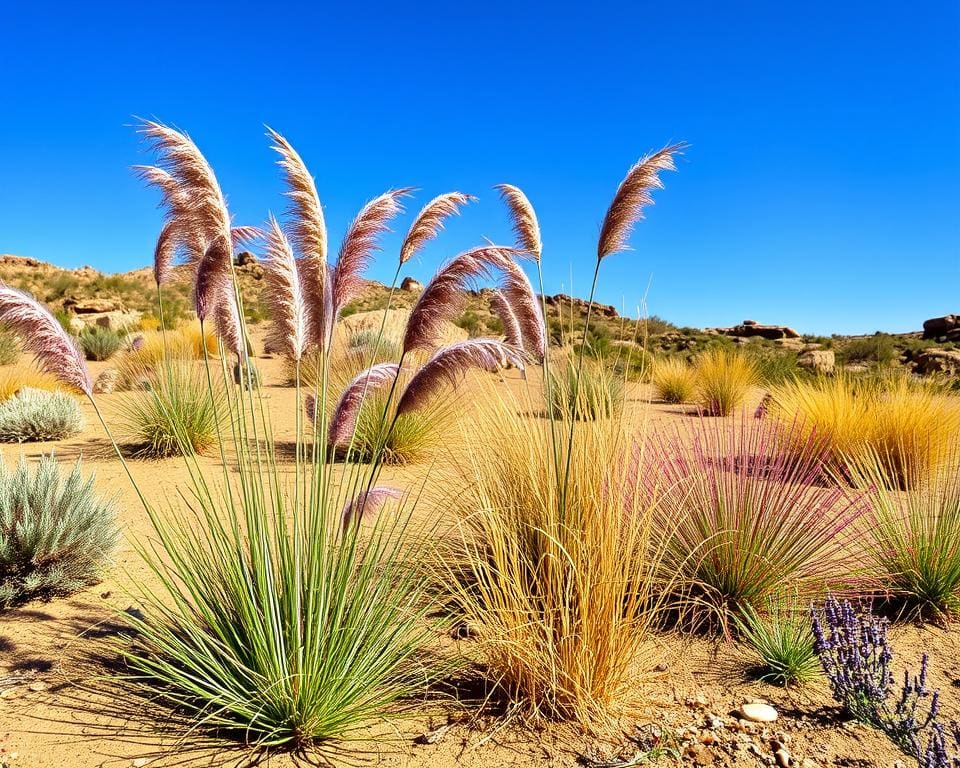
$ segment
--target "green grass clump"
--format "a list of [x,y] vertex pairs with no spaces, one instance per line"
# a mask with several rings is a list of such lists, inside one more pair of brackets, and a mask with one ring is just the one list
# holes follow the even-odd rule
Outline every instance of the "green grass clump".
[[119,351],[123,345],[123,338],[116,332],[110,329],[98,327],[91,327],[86,329],[80,334],[79,339],[82,349],[87,360],[96,361],[106,361]]
[[0,405],[0,442],[16,443],[60,440],[78,433],[82,429],[83,421],[79,405],[73,397],[63,392],[53,392],[25,387]]
[[0,607],[6,608],[36,599],[45,599],[70,594],[98,581],[119,536],[113,506],[94,495],[93,478],[84,479],[79,461],[67,475],[61,473],[54,457],[43,457],[33,471],[22,457],[15,469],[11,470],[0,461]]
[[206,454],[216,445],[218,429],[222,427],[225,413],[222,385],[217,385],[211,390],[202,364],[188,361],[171,361],[165,371],[145,371],[140,379],[147,384],[146,391],[127,394],[119,406],[124,426],[125,440],[130,446],[134,455],[141,458],[164,458],[181,455],[188,456]]
[[623,380],[600,364],[585,360],[581,368],[571,363],[561,364],[559,374],[551,366],[549,386],[549,406],[552,416],[556,418],[571,418],[575,420],[590,421],[611,417],[622,409],[624,398]]
[[771,601],[768,612],[764,616],[748,605],[733,617],[740,641],[746,646],[754,661],[749,672],[760,680],[783,687],[805,684],[815,679],[820,672],[820,663],[814,648],[814,642],[808,612],[795,601],[791,606],[784,606],[775,601]]

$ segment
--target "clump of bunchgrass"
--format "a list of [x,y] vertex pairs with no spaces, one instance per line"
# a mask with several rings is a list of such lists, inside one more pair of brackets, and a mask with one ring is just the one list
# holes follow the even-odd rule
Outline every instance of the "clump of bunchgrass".
[[622,378],[602,365],[593,361],[585,360],[577,366],[571,361],[558,361],[548,374],[550,380],[547,387],[550,399],[549,409],[554,418],[572,418],[579,421],[589,421],[614,417],[621,411],[624,400],[624,383]]
[[[436,570],[436,587],[475,634],[475,656],[502,690],[529,715],[599,724],[636,704],[638,676],[655,665],[648,656],[656,653],[647,640],[660,619],[661,571],[652,541],[649,509],[635,502],[636,483],[622,457],[630,444],[617,419],[579,423],[571,445],[553,440],[551,424],[523,417],[530,403],[487,395],[476,416],[465,424],[462,453],[454,449],[443,485],[453,490],[442,504],[454,514],[459,529],[444,540]],[[570,483],[559,480],[570,449]],[[572,424],[567,418],[554,422],[557,434]],[[633,514],[625,514],[626,505],[632,504]]]
[[960,477],[957,472],[957,458],[941,463],[934,473],[907,482],[911,490],[906,493],[894,490],[900,479],[889,477],[890,467],[874,452],[850,467],[854,481],[863,488],[870,502],[869,524],[862,539],[876,566],[881,589],[910,614],[922,619],[948,620],[960,616]]
[[99,581],[119,537],[113,505],[94,494],[94,477],[84,478],[79,460],[68,473],[62,473],[54,457],[42,457],[36,467],[30,468],[23,457],[12,471],[0,461],[0,607],[6,608],[33,600],[69,595]]
[[750,359],[741,353],[717,347],[701,353],[696,359],[694,365],[696,382],[695,391],[695,400],[705,414],[711,416],[728,416],[744,403],[752,388],[757,385],[759,379],[756,367]]
[[770,413],[784,423],[796,423],[794,452],[799,453],[812,435],[824,446],[831,469],[839,475],[849,476],[851,465],[873,456],[882,464],[886,481],[896,488],[906,488],[912,482],[934,474],[945,461],[949,461],[960,425],[960,400],[934,387],[926,386],[901,376],[859,381],[842,376],[811,381],[792,381],[773,389]]
[[113,330],[96,326],[85,329],[78,337],[81,347],[87,360],[96,361],[107,361],[122,348],[124,341],[122,336]]
[[726,624],[728,617],[750,609],[761,612],[776,595],[794,593],[806,601],[824,593],[827,587],[851,586],[858,568],[848,549],[853,524],[863,512],[862,504],[841,489],[814,485],[821,476],[822,451],[810,440],[804,453],[791,454],[792,434],[762,420],[744,418],[732,423],[707,420],[682,427],[659,426],[649,438],[637,470],[649,504],[653,504],[667,572],[678,576],[677,602],[696,620]]
[[28,387],[19,389],[16,395],[0,403],[0,442],[14,443],[54,441],[64,439],[78,433],[83,428],[83,419],[79,405],[73,396],[61,391],[50,391],[34,389]]
[[141,388],[145,381],[144,376],[163,369],[168,361],[190,361],[203,360],[205,355],[211,359],[219,356],[219,347],[216,335],[207,327],[202,334],[199,323],[189,323],[172,330],[146,331],[136,335],[131,339],[130,348],[119,357],[117,365],[120,376],[121,388],[130,389]]
[[651,380],[656,398],[664,402],[678,404],[687,403],[692,401],[696,392],[697,382],[694,370],[686,361],[678,357],[670,357],[657,360],[652,367]]
[[38,369],[35,365],[17,364],[0,368],[0,403],[5,402],[24,389],[41,390],[53,392],[63,390],[64,386],[54,375]]
[[766,611],[762,613],[748,605],[732,617],[740,641],[749,651],[752,661],[748,671],[753,676],[765,682],[784,687],[807,684],[817,678],[820,671],[820,662],[814,647],[814,639],[810,625],[808,608],[795,600],[786,602],[773,598],[768,603]]
[[163,458],[182,455],[190,456],[208,454],[217,444],[218,431],[224,429],[227,413],[223,384],[219,373],[209,384],[202,362],[172,361],[161,371],[144,370],[137,379],[142,382],[142,390],[126,394],[117,406],[123,425],[123,437],[133,455],[140,458]]

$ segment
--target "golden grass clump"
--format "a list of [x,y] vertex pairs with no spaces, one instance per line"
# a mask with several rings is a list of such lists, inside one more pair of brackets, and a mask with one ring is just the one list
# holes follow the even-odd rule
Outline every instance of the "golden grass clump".
[[694,365],[696,381],[695,393],[696,401],[704,413],[711,416],[727,416],[743,404],[752,387],[758,385],[759,377],[755,364],[741,353],[720,348],[705,351],[697,357]]
[[771,415],[785,422],[797,422],[797,452],[811,437],[826,448],[830,470],[848,477],[850,467],[873,456],[881,463],[886,478],[894,487],[909,488],[915,480],[934,474],[944,462],[949,462],[960,428],[960,400],[936,388],[912,380],[905,376],[861,381],[842,376],[836,378],[789,382],[774,389],[772,393]]
[[0,368],[0,402],[5,402],[24,389],[40,390],[53,392],[63,390],[64,386],[58,379],[51,374],[39,370],[32,365],[20,364]]
[[653,366],[651,374],[651,380],[656,398],[664,402],[678,404],[691,402],[696,392],[697,382],[694,369],[683,359],[676,357],[669,357],[657,361]]
[[176,329],[164,331],[149,331],[139,334],[132,347],[120,357],[117,365],[120,376],[121,386],[125,388],[136,387],[144,375],[162,369],[166,358],[172,361],[203,360],[205,347],[208,357],[215,358],[219,356],[218,340],[213,330],[205,327],[202,334],[199,322],[183,324]]
[[488,393],[482,396],[474,417],[463,421],[462,455],[452,455],[441,486],[452,491],[442,504],[455,515],[457,529],[441,544],[435,576],[446,600],[475,633],[477,658],[506,694],[531,716],[575,721],[589,727],[601,727],[637,703],[638,684],[644,671],[654,667],[648,636],[660,617],[661,574],[651,547],[651,512],[638,503],[627,516],[625,499],[633,498],[636,482],[629,464],[630,442],[617,419],[576,423],[568,484],[561,483],[568,442],[551,440],[551,426],[561,435],[570,427],[569,417],[552,423],[523,416],[532,406]]

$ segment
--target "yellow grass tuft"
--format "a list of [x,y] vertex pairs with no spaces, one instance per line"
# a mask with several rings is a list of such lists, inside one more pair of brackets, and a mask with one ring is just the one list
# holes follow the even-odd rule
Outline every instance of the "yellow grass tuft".
[[60,391],[67,389],[57,378],[30,365],[22,364],[0,367],[0,402],[4,402],[15,396],[19,392],[25,388],[49,391]]
[[657,360],[652,369],[651,380],[657,398],[668,403],[687,403],[692,401],[696,392],[697,380],[693,368],[683,359],[674,357]]
[[889,482],[900,488],[910,487],[918,480],[936,473],[944,463],[950,460],[960,427],[960,399],[903,376],[877,380],[857,381],[843,376],[832,379],[789,382],[773,390],[771,414],[783,421],[798,421],[798,451],[804,441],[813,438],[827,449],[832,470],[848,476],[850,467],[875,456]]
[[705,351],[697,357],[694,365],[696,380],[695,396],[698,404],[707,416],[727,416],[743,404],[752,387],[757,385],[759,378],[755,365],[741,353],[720,348]]
[[656,665],[648,636],[660,616],[661,576],[651,544],[651,512],[638,503],[633,514],[625,515],[625,496],[634,497],[637,476],[628,460],[632,445],[616,419],[578,423],[572,446],[570,482],[564,494],[558,479],[566,458],[566,440],[551,441],[551,425],[562,436],[570,425],[566,418],[551,422],[526,417],[533,405],[486,394],[473,417],[462,422],[464,455],[453,457],[440,486],[455,490],[442,506],[453,513],[457,528],[441,547],[436,572],[439,587],[477,637],[476,654],[506,694],[531,716],[575,721],[587,727],[601,727],[638,704],[640,677]]
[[216,359],[220,354],[216,335],[212,329],[205,328],[202,335],[199,322],[183,324],[175,330],[161,331],[148,331],[141,334],[137,347],[129,350],[120,357],[117,365],[122,386],[127,387],[134,386],[143,376],[159,370],[164,366],[165,356],[172,361],[187,361],[204,359],[204,345],[208,356]]

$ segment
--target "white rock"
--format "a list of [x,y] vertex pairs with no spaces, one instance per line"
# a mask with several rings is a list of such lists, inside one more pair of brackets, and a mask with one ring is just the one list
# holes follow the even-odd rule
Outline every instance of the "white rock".
[[773,707],[768,704],[758,703],[746,703],[740,707],[738,713],[743,719],[754,722],[767,723],[776,721],[778,717],[778,713]]

